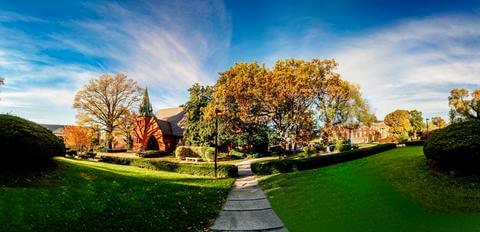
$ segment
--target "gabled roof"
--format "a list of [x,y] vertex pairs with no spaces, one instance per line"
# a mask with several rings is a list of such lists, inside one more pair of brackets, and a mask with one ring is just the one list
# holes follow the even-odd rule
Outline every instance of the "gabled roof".
[[63,129],[65,125],[48,124],[47,124],[40,124],[40,125],[49,130],[53,132],[54,131],[61,128]]
[[[178,107],[174,108],[169,108],[161,109],[157,111],[156,116],[159,122],[159,126],[161,127],[163,131],[171,131],[172,134],[176,136],[183,136],[184,128],[185,114],[182,107]],[[164,127],[167,128],[167,125],[160,121],[168,122],[168,126],[169,124],[170,130],[164,130]]]

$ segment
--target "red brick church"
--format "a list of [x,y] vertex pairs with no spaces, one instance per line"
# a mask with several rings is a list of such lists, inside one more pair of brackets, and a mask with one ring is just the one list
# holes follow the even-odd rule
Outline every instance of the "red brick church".
[[150,102],[147,89],[145,90],[143,100],[139,110],[139,115],[135,121],[134,134],[133,149],[134,151],[157,150],[165,152],[171,152],[175,150],[176,146],[182,142],[184,121],[184,113],[182,108],[171,108],[159,110],[156,114],[153,114],[152,106]]

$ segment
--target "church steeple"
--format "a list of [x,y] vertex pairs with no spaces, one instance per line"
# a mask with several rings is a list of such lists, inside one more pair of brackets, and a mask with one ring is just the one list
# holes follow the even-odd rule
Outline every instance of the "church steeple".
[[142,102],[140,106],[139,113],[140,116],[153,117],[153,111],[152,106],[150,102],[147,88],[145,88],[144,94]]

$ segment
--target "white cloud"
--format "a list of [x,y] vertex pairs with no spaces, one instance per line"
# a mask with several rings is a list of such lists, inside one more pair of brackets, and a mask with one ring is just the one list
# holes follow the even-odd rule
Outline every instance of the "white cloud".
[[369,99],[375,109],[379,118],[396,109],[411,109],[416,108],[424,112],[429,116],[441,115],[446,116],[448,109],[447,97],[450,89],[455,87],[480,88],[480,32],[479,15],[472,16],[445,16],[405,21],[387,27],[383,29],[368,32],[355,39],[347,40],[342,43],[342,47],[332,55],[339,62],[339,71],[344,78],[360,84],[365,96]]
[[[97,76],[104,72],[112,73],[123,72],[148,88],[156,108],[181,105],[185,100],[187,90],[194,82],[211,83],[216,77],[215,67],[223,66],[229,45],[231,32],[229,19],[221,2],[209,1],[207,2],[179,2],[140,6],[132,7],[114,3],[108,4],[84,4],[83,6],[95,13],[97,17],[77,18],[59,22],[51,22],[12,12],[0,12],[0,21],[17,21],[27,23],[43,23],[55,26],[56,30],[38,32],[42,36],[17,28],[5,27],[0,23],[0,76],[6,77],[6,85],[2,87],[0,105],[0,111],[16,114],[45,123],[73,123],[75,113],[71,108],[74,94],[89,78]],[[44,51],[55,50],[63,55],[73,52],[75,57],[56,57]],[[98,62],[86,62],[82,60],[98,60]]]

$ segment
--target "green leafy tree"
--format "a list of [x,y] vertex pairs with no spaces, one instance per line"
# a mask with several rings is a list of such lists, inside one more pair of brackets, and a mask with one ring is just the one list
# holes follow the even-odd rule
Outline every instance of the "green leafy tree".
[[411,127],[412,127],[413,137],[415,140],[417,137],[417,133],[425,128],[425,124],[423,122],[422,112],[421,112],[417,110],[412,110],[410,111],[409,112],[409,119]]
[[189,97],[187,102],[183,106],[184,110],[186,113],[186,122],[185,127],[184,140],[186,145],[194,145],[198,146],[209,145],[213,143],[214,135],[214,125],[209,121],[204,120],[203,113],[204,109],[211,102],[212,98],[213,91],[211,86],[202,86],[198,84],[194,84],[189,90]]

